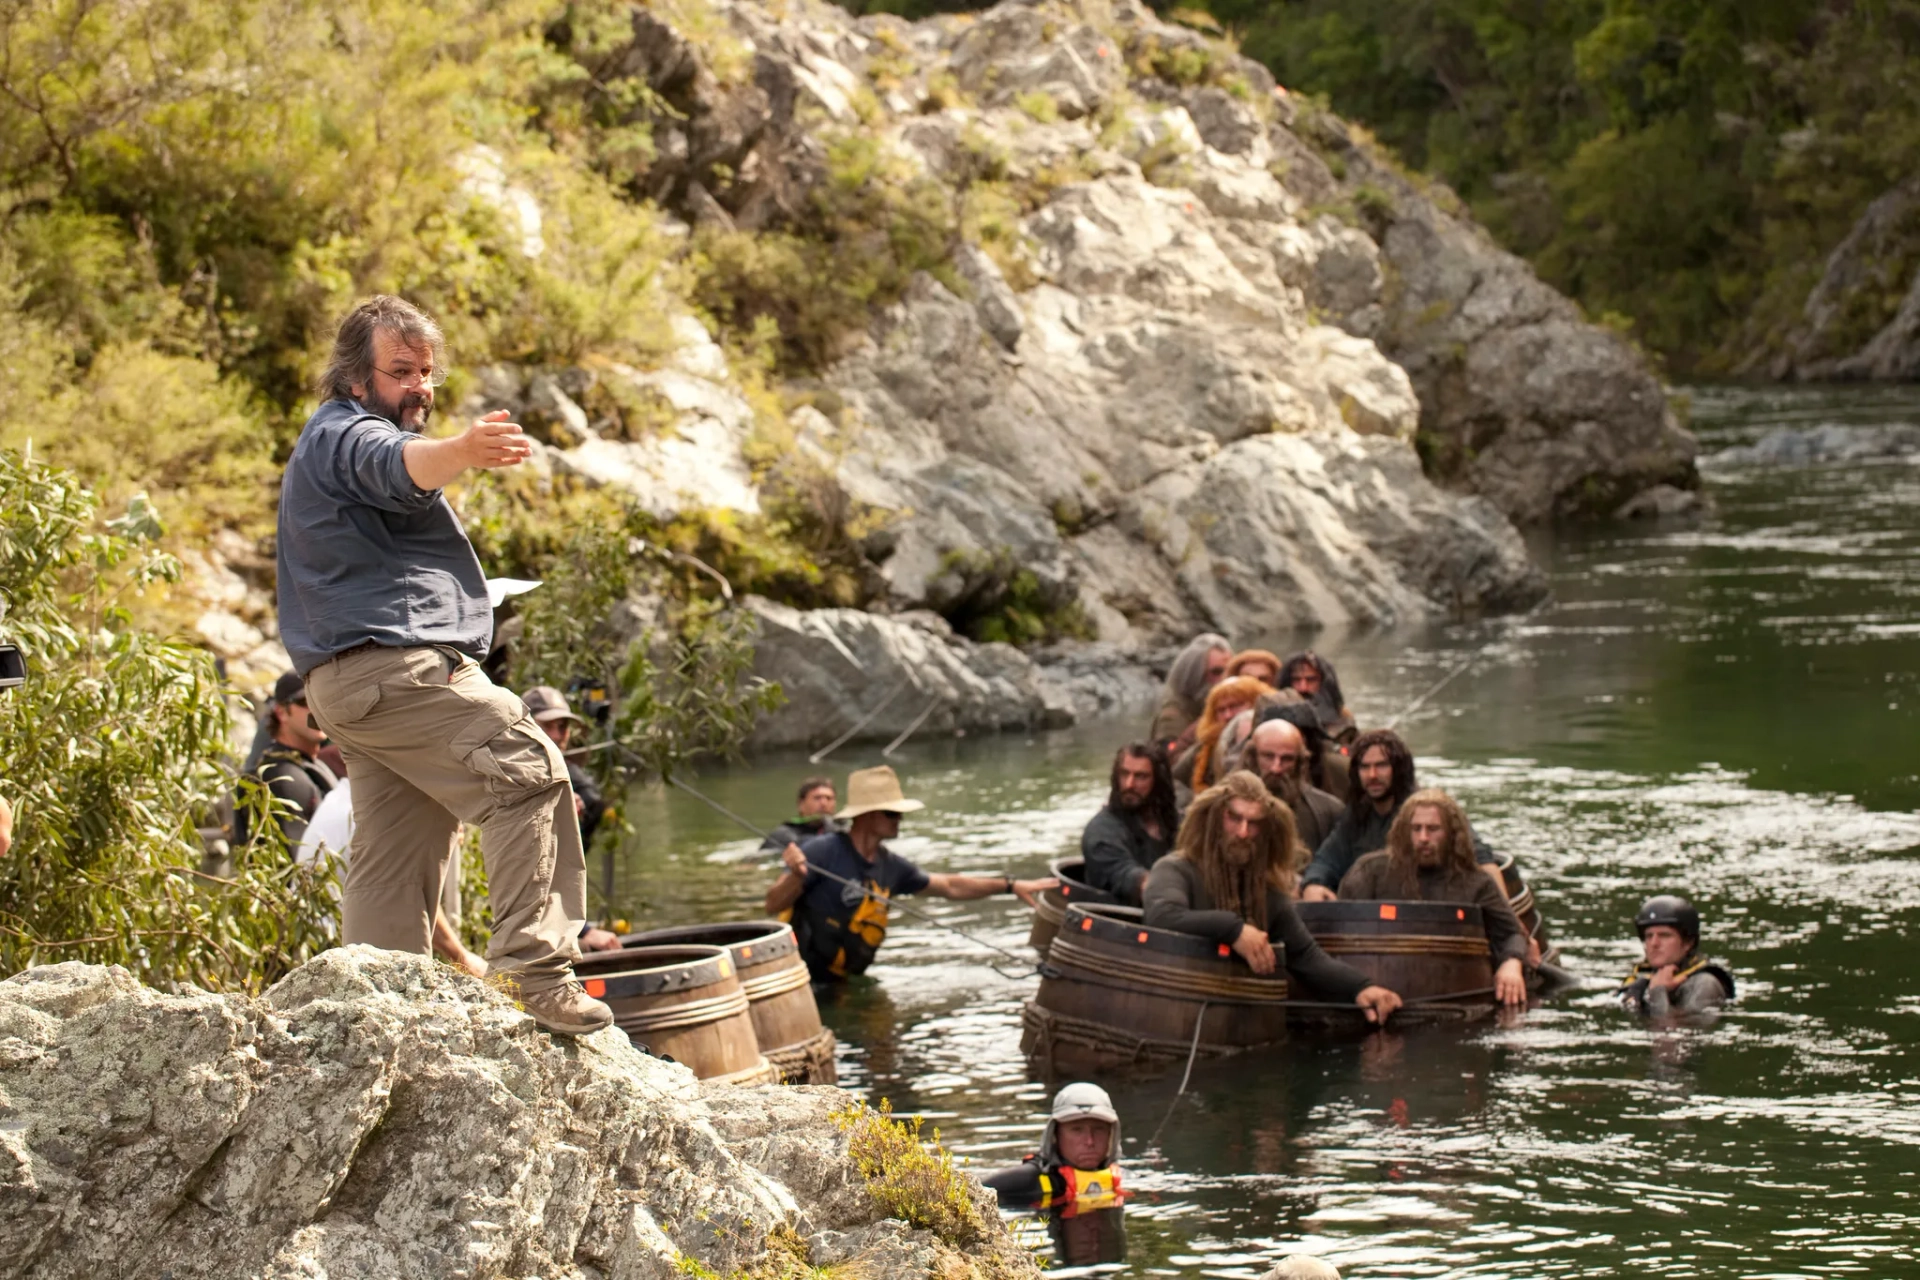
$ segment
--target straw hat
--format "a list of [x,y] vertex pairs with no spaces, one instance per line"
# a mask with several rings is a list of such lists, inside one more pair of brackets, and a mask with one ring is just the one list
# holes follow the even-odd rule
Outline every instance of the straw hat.
[[898,777],[890,766],[878,767],[854,771],[849,775],[847,804],[835,817],[848,821],[865,813],[880,811],[899,813],[916,812],[926,807],[920,802],[903,797]]

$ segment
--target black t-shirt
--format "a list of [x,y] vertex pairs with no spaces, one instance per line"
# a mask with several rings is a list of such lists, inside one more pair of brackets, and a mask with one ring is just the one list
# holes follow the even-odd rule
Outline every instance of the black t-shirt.
[[[929,877],[917,866],[880,845],[871,864],[862,857],[847,834],[833,832],[807,841],[800,846],[810,866],[802,892],[792,910],[792,922],[805,960],[815,981],[829,981],[865,971],[886,936],[889,920],[888,899],[921,892],[929,885]],[[867,892],[836,882],[819,873],[823,870],[863,886]]]
[[[299,843],[322,798],[337,785],[338,780],[324,763],[276,740],[269,744],[252,776],[265,785],[275,798],[292,804],[297,812],[275,814],[275,819],[290,848]],[[235,804],[235,847],[244,847],[252,841],[251,811],[245,804]]]

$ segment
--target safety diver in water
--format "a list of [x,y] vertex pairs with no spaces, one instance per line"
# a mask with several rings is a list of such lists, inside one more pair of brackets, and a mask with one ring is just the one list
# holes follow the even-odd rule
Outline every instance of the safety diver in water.
[[1055,1095],[1039,1150],[1017,1165],[996,1172],[982,1179],[983,1184],[996,1192],[1002,1207],[1032,1209],[1115,1203],[1120,1193],[1120,1134],[1118,1117],[1107,1091],[1094,1084],[1082,1082],[1066,1085]]
[[1643,959],[1623,980],[1620,991],[1624,1006],[1640,1015],[1657,1018],[1675,1014],[1699,1013],[1718,1008],[1735,995],[1735,983],[1730,971],[1699,956],[1700,914],[1685,898],[1662,894],[1645,901],[1633,920],[1643,946]]

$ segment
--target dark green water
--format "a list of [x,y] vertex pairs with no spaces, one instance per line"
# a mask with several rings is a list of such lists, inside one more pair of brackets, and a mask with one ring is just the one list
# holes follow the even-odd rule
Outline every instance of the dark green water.
[[[1452,788],[1493,843],[1521,855],[1572,966],[1596,979],[1618,976],[1636,953],[1626,921],[1645,894],[1683,890],[1703,908],[1710,948],[1742,977],[1741,1000],[1713,1030],[1652,1032],[1627,1020],[1599,991],[1563,997],[1507,1023],[1293,1042],[1267,1059],[1202,1065],[1182,1098],[1175,1078],[1109,1081],[1126,1124],[1128,1274],[1254,1277],[1283,1252],[1318,1252],[1351,1277],[1920,1277],[1920,972],[1913,955],[1920,897],[1920,461],[1782,471],[1710,471],[1714,514],[1698,524],[1609,531],[1540,544],[1556,601],[1529,618],[1347,638],[1321,637],[1363,721],[1387,717],[1480,647],[1487,655],[1404,726],[1427,780]],[[823,1011],[841,1038],[842,1083],[928,1117],[951,1146],[984,1167],[1012,1161],[1035,1143],[1047,1090],[1027,1078],[1018,1050],[1018,1008],[1035,981],[1006,979],[945,931],[908,921],[896,928],[869,980]],[[1132,721],[1038,737],[912,742],[893,762],[928,807],[897,847],[933,869],[1035,872],[1066,850],[1103,797],[1105,761]],[[752,915],[768,873],[707,859],[747,843],[692,800],[640,795],[618,895],[644,923]],[[1771,426],[1920,419],[1915,392],[1696,392],[1695,421],[1707,450],[1745,442]],[[805,763],[769,760],[706,780],[728,805],[772,822]],[[1006,900],[930,908],[1019,951],[1028,920]],[[869,749],[837,755],[835,774],[873,761]]]

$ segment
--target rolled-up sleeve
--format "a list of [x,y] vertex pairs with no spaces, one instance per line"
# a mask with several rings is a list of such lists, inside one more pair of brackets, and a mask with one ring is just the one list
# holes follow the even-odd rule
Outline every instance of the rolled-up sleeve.
[[344,497],[390,512],[408,513],[420,510],[434,503],[440,491],[420,489],[407,471],[404,454],[406,444],[421,437],[403,431],[382,419],[367,417],[355,423],[343,433],[331,468],[332,478]]

